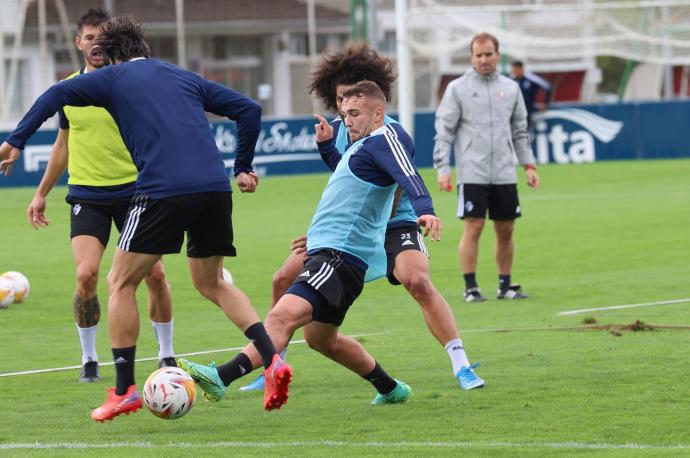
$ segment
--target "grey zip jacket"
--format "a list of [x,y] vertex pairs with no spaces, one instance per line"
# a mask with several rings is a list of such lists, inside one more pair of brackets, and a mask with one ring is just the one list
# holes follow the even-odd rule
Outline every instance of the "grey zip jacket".
[[472,68],[462,76],[450,82],[436,112],[435,125],[434,166],[440,176],[451,174],[450,161],[451,145],[455,145],[455,160],[458,184],[517,184],[516,162],[523,165],[536,163],[529,142],[527,126],[527,112],[519,86],[516,82],[496,72],[484,77]]

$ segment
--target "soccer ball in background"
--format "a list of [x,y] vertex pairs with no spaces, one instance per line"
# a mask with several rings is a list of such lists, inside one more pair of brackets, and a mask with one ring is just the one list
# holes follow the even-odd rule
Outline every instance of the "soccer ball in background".
[[14,302],[17,303],[22,302],[27,299],[30,291],[30,285],[28,280],[26,276],[19,272],[13,271],[4,272],[0,277],[5,279],[9,281],[14,291]]
[[6,309],[9,305],[13,303],[15,296],[14,289],[11,281],[5,278],[0,277],[0,309]]
[[158,417],[165,419],[177,419],[189,412],[194,404],[196,397],[196,389],[195,382],[188,373],[177,367],[164,367],[153,372],[148,378],[144,386],[144,403],[151,412]]
[[232,285],[234,282],[232,275],[226,268],[223,268],[223,279],[228,283]]

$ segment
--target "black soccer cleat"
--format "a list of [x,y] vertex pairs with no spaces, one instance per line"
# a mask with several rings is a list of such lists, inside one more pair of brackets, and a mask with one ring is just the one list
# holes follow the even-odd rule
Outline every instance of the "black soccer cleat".
[[467,289],[464,294],[464,302],[482,302],[487,300],[487,298],[481,294],[479,287],[473,287]]
[[497,294],[497,298],[500,299],[515,300],[526,299],[530,296],[522,292],[520,284],[514,284],[509,286],[507,290],[503,291],[499,289]]
[[158,361],[158,366],[159,368],[168,367],[178,367],[175,357],[170,357],[162,358],[162,359]]
[[97,361],[90,360],[82,366],[80,374],[79,382],[86,383],[95,382],[100,380],[99,366]]

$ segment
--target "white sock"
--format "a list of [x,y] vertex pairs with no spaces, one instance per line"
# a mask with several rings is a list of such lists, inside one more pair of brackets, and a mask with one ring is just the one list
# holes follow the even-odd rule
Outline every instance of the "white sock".
[[288,349],[287,345],[279,354],[282,360],[283,359],[285,361]]
[[174,356],[173,343],[173,320],[167,323],[157,323],[152,321],[153,329],[159,344],[159,348],[158,359],[161,360],[161,359]]
[[82,351],[82,365],[90,361],[98,361],[98,357],[96,351],[96,339],[98,324],[95,325],[87,328],[82,328],[77,325],[77,328],[80,340]]
[[454,375],[458,373],[458,372],[462,367],[469,366],[470,364],[464,349],[461,339],[455,339],[448,342],[445,346],[447,352],[451,361]]

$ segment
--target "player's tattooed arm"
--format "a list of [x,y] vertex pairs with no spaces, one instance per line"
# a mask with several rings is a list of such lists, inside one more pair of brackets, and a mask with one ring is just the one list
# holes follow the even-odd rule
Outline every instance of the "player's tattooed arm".
[[79,327],[84,328],[95,326],[100,321],[100,305],[97,296],[86,300],[82,299],[75,293],[73,301],[75,321]]

